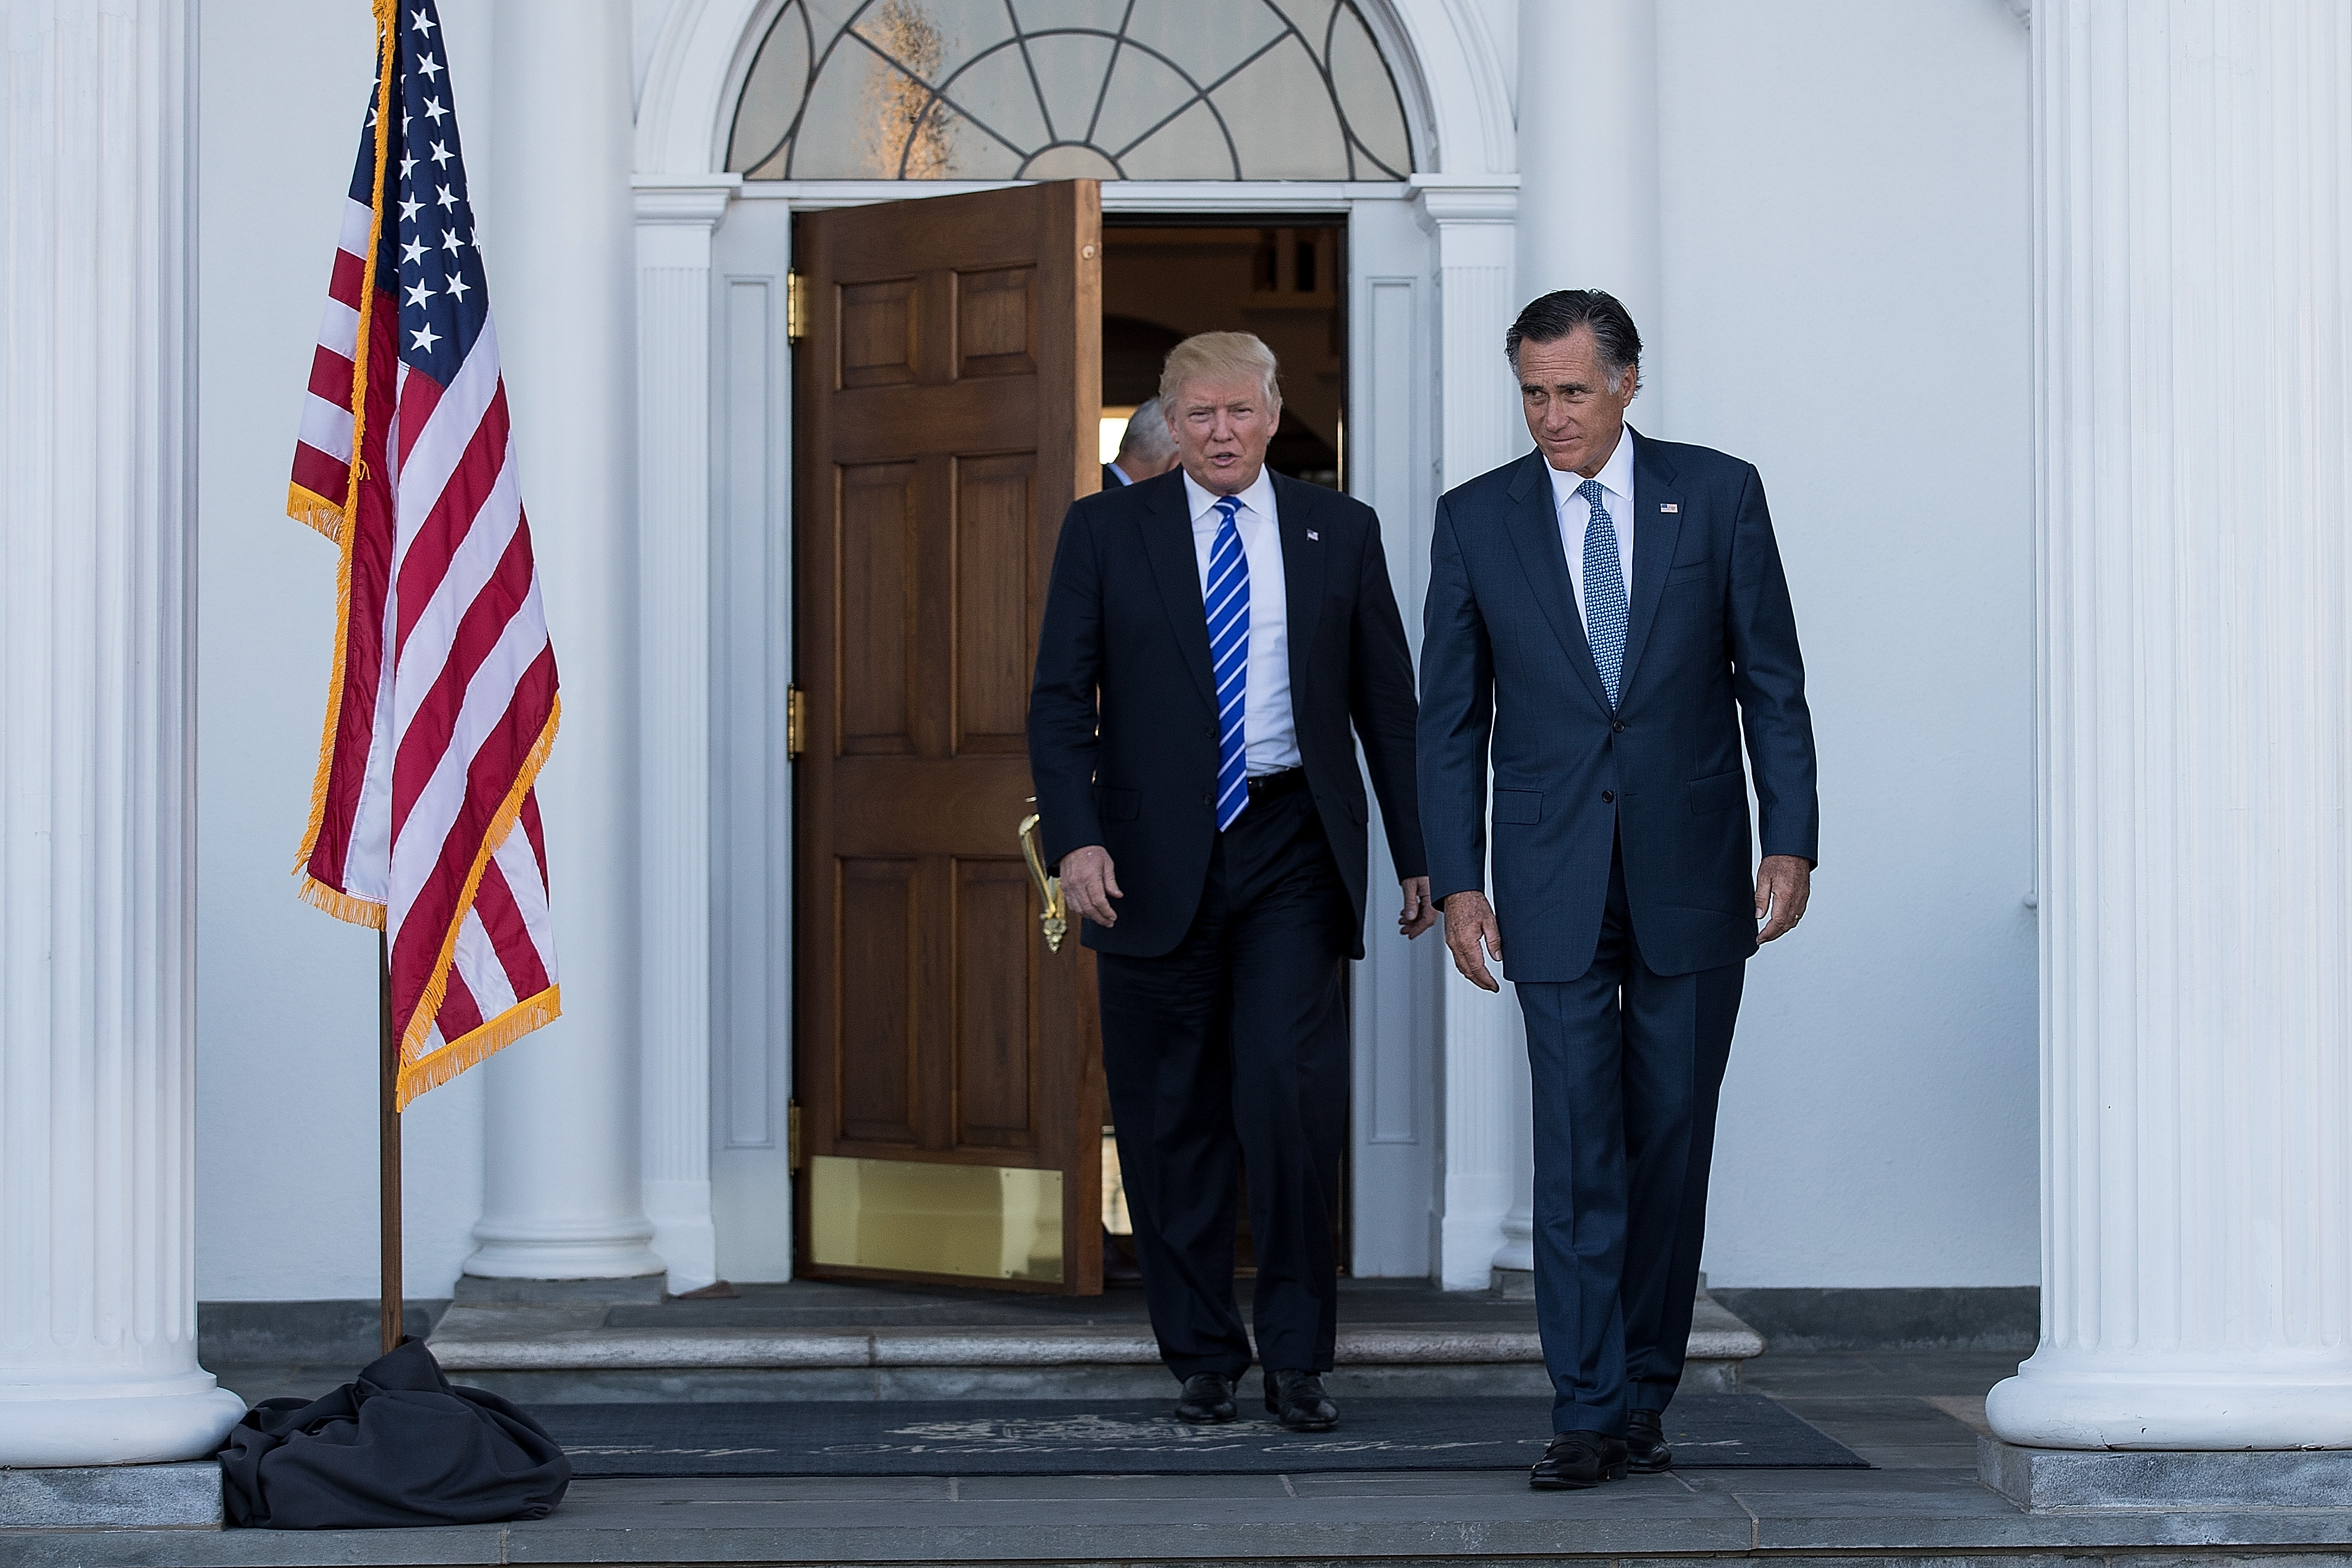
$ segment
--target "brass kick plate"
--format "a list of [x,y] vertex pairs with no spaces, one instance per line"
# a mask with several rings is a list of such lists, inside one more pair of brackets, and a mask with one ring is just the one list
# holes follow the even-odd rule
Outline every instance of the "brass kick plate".
[[818,1265],[1057,1283],[1064,1280],[1063,1178],[1059,1171],[814,1155],[809,1160],[810,1259]]

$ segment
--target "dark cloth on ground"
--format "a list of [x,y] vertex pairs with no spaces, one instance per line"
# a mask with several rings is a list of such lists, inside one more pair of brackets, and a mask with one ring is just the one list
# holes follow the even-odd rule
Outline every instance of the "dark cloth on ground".
[[219,1453],[227,1517],[232,1525],[279,1529],[336,1529],[480,1523],[545,1517],[562,1501],[572,1473],[562,1449],[533,1417],[496,1394],[451,1385],[424,1343],[412,1337],[363,1369],[355,1380],[316,1400],[271,1399],[249,1410]]

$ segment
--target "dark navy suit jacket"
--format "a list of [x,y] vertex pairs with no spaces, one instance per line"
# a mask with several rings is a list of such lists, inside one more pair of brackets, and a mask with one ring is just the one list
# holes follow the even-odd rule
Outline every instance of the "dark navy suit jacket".
[[[1204,603],[1181,470],[1076,500],[1062,524],[1042,626],[1027,733],[1045,857],[1051,865],[1076,847],[1103,844],[1123,893],[1115,927],[1082,923],[1082,941],[1098,951],[1145,957],[1166,955],[1182,939],[1198,908],[1214,841],[1219,730]],[[1410,655],[1372,509],[1336,491],[1273,475],[1284,568],[1291,702],[1297,745],[1319,819],[1355,909],[1355,956],[1360,957],[1366,896],[1369,809],[1355,742],[1360,735],[1400,878],[1426,873],[1413,785],[1414,703]]]
[[1447,492],[1436,511],[1423,650],[1419,779],[1434,896],[1486,888],[1487,770],[1493,768],[1493,896],[1509,978],[1561,982],[1580,977],[1594,958],[1614,848],[1621,847],[1634,936],[1643,961],[1658,974],[1686,974],[1740,961],[1755,952],[1754,871],[1741,742],[1743,727],[1759,807],[1762,852],[1819,859],[1816,763],[1795,622],[1759,477],[1751,465],[1707,448],[1648,440],[1627,428],[1634,456],[1633,577],[1618,706],[1612,712],[1579,615],[1544,457],[1536,452]]

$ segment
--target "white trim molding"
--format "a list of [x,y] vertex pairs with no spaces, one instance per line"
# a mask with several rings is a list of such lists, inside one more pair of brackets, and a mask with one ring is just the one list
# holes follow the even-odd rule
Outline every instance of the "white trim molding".
[[710,242],[739,182],[733,175],[668,178],[639,175],[633,181],[636,223],[639,685],[642,734],[638,755],[639,823],[644,849],[641,1021],[643,1181],[646,1212],[674,1295],[708,1285],[718,1278],[710,1185],[712,952],[710,486]]

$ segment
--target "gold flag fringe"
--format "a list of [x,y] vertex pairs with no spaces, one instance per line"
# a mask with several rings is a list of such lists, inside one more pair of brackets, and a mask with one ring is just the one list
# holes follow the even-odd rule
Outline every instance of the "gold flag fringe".
[[383,904],[335,889],[308,875],[298,873],[300,879],[297,895],[301,901],[347,922],[378,930],[386,929],[386,912]]
[[[388,129],[384,119],[389,108],[398,20],[395,0],[372,0],[377,32],[379,65],[370,235],[362,271],[358,328],[353,360],[352,455],[346,495],[335,529],[321,528],[317,514],[327,503],[300,486],[289,486],[289,511],[299,520],[337,540],[340,547],[334,646],[318,768],[315,772],[309,819],[293,873],[304,879],[320,833],[337,747],[341,706],[345,680],[359,487],[367,472],[362,457],[376,262],[383,217],[383,185],[388,161]],[[305,900],[351,920],[331,905],[309,897]],[[373,924],[383,925],[381,914]]]
[[560,985],[552,987],[509,1009],[482,1026],[417,1061],[404,1062],[398,1072],[395,1094],[397,1109],[404,1111],[414,1099],[476,1065],[507,1045],[561,1016]]
[[469,871],[426,983],[403,1034],[399,1051],[404,1063],[414,1063],[446,995],[448,977],[466,915],[472,910],[481,879],[493,854],[517,825],[521,805],[551,749],[561,719],[561,696],[552,702],[549,716],[526,758],[517,778],[483,835],[480,849]]
[[341,543],[343,520],[341,507],[299,485],[289,483],[287,507],[287,517],[312,528],[331,540]]

